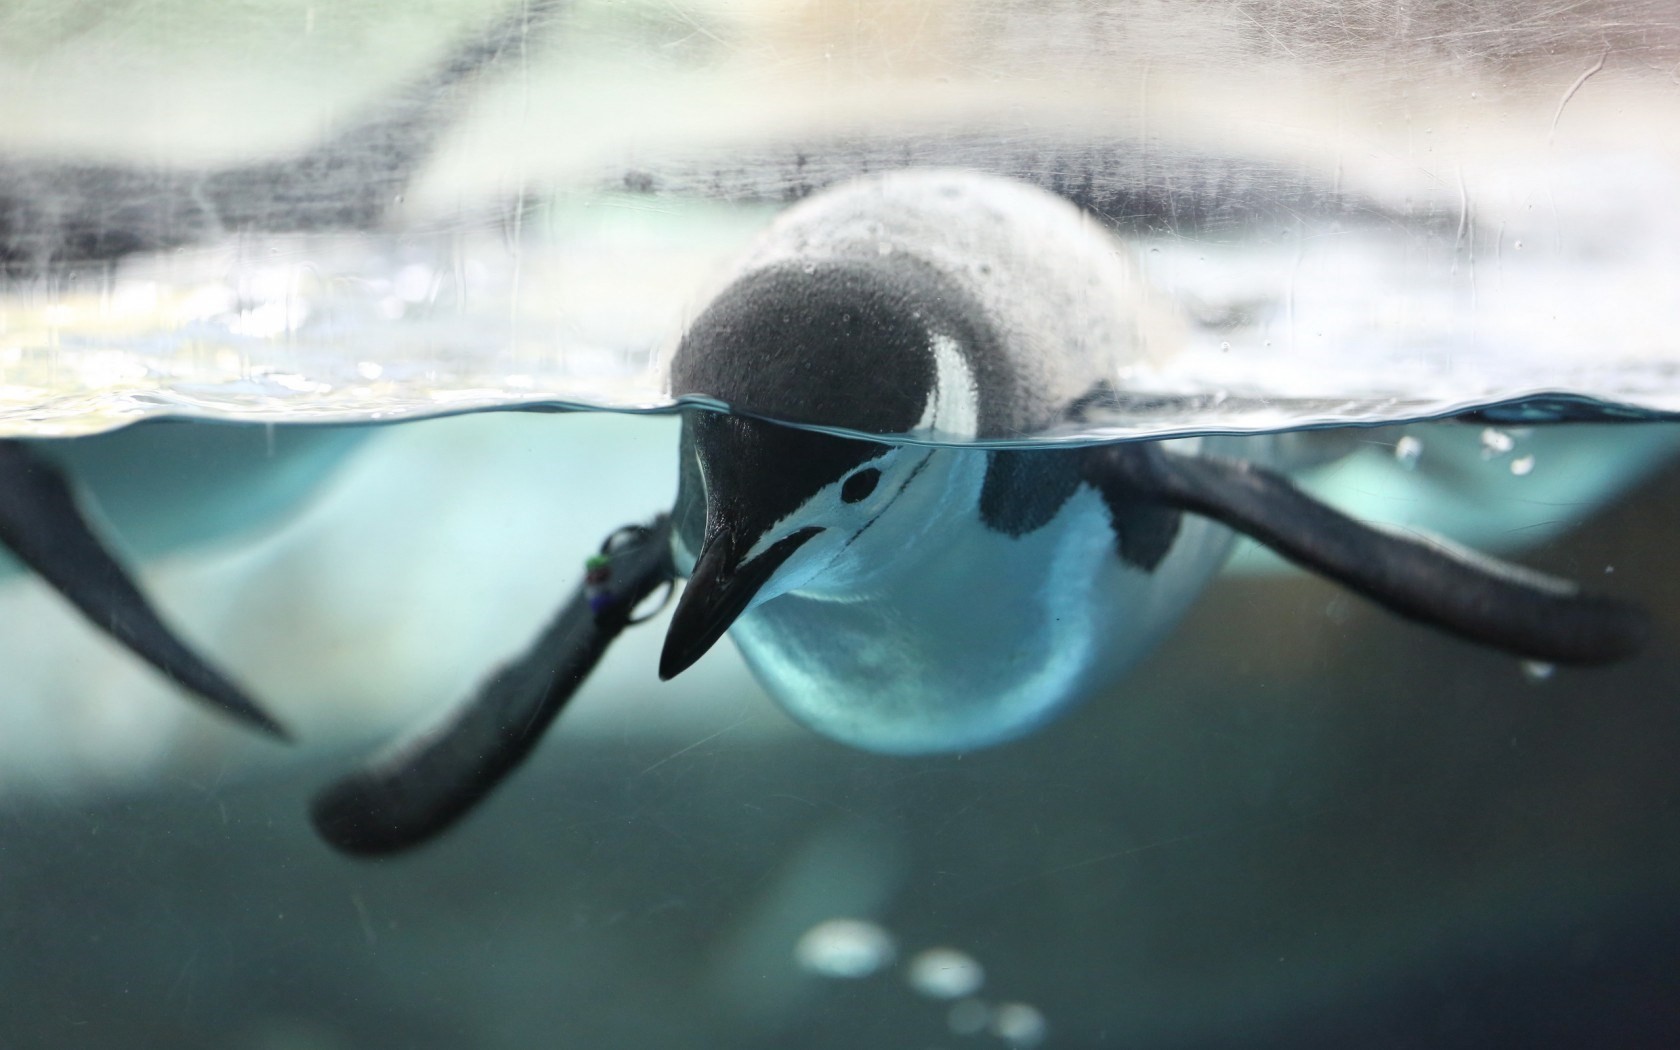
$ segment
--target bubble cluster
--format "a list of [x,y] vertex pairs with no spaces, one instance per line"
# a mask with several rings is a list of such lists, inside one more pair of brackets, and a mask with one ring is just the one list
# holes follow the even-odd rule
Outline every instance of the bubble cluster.
[[[1003,1045],[1015,1050],[1030,1050],[1045,1043],[1050,1029],[1040,1009],[1024,1001],[989,1001],[978,996],[987,979],[983,965],[971,954],[951,946],[933,946],[909,955],[900,973],[904,987],[925,998],[949,1003],[944,1019],[946,1029],[954,1036],[981,1039],[980,1045]],[[793,955],[800,968],[815,976],[851,980],[869,978],[889,968],[898,958],[897,938],[880,924],[865,919],[836,917],[811,926],[796,942]]]

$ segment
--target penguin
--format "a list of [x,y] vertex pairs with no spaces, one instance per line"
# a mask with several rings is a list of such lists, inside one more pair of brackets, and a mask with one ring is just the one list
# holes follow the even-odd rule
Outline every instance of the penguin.
[[[1163,507],[1111,513],[1098,490],[1080,480],[1081,453],[970,448],[971,442],[1020,441],[1070,420],[1080,402],[1146,360],[1168,356],[1185,336],[1177,317],[1159,304],[1116,241],[1063,200],[1017,181],[953,171],[922,170],[857,181],[788,212],[689,330],[671,362],[674,393],[722,397],[736,412],[685,417],[682,485],[674,514],[675,568],[690,580],[672,621],[659,672],[668,679],[687,667],[729,627],[754,674],[793,716],[821,733],[869,750],[906,754],[984,747],[1023,734],[1151,649],[1223,561],[1230,533]],[[912,434],[958,447],[870,441],[786,428],[769,418],[886,437]]]
[[688,327],[671,356],[671,394],[684,403],[677,498],[670,513],[612,535],[589,565],[585,583],[532,646],[438,724],[378,755],[316,797],[313,820],[327,842],[354,855],[394,853],[433,838],[474,806],[524,758],[645,598],[685,577],[660,657],[660,678],[674,678],[730,633],[758,681],[795,718],[822,734],[871,751],[908,755],[992,746],[1029,733],[1120,677],[1169,630],[1222,565],[1239,532],[1405,616],[1529,659],[1591,666],[1632,656],[1647,634],[1643,611],[1434,539],[1367,526],[1302,493],[1280,471],[1276,440],[1228,437],[1022,447],[1111,397],[1141,363],[1173,353],[1185,329],[1173,311],[1153,296],[1120,242],[1068,201],[1018,180],[957,170],[906,170],[861,178],[813,195],[783,213]]

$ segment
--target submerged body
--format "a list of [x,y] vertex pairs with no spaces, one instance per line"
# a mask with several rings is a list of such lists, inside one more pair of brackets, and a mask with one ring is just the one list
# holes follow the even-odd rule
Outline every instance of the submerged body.
[[[910,539],[886,533],[857,556],[878,566],[877,572],[831,573],[749,609],[730,632],[756,679],[799,721],[833,739],[873,751],[904,754],[963,750],[995,744],[1026,734],[1115,680],[1159,643],[1225,561],[1234,538],[1228,529],[1204,518],[1186,519],[1167,556],[1152,571],[1117,558],[1107,510],[1095,489],[1081,485],[1051,522],[1020,537],[973,526],[989,453],[979,449],[928,450],[920,487],[938,485],[946,517]],[[968,514],[953,513],[967,500]]]

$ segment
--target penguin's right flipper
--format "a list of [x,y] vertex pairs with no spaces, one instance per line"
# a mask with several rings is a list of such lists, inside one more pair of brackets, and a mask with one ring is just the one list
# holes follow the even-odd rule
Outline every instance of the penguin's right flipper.
[[100,540],[78,507],[68,481],[58,468],[18,440],[0,440],[0,542],[96,625],[184,689],[190,690],[219,710],[283,739],[286,731],[235,684],[180,640],[154,611],[142,592]]
[[1136,442],[1089,448],[1083,474],[1113,511],[1143,501],[1166,505],[1216,520],[1260,542],[1291,561],[1337,581],[1402,616],[1523,657],[1552,663],[1594,665],[1623,660],[1637,653],[1649,635],[1648,617],[1640,608],[1609,598],[1579,593],[1572,584],[1425,537],[1408,535],[1359,522],[1308,496],[1282,476],[1243,461],[1167,452],[1154,442]]
[[619,530],[602,547],[602,562],[591,571],[606,578],[580,587],[526,653],[499,669],[475,694],[440,721],[368,760],[362,768],[322,790],[312,805],[313,822],[324,840],[345,853],[373,856],[400,852],[434,838],[479,803],[523,761],[620,632],[631,623],[631,613],[643,599],[677,576],[670,555],[670,518],[662,514],[650,524]]

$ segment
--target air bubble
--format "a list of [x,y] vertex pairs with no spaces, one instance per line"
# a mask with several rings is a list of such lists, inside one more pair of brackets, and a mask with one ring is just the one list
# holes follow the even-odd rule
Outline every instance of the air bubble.
[[1411,435],[1407,435],[1400,438],[1396,443],[1393,451],[1394,457],[1401,467],[1407,470],[1414,470],[1423,452],[1423,445],[1420,439]]
[[1231,343],[1228,341],[1222,341],[1220,345],[1220,350],[1223,352],[1229,352],[1231,349]]
[[807,261],[802,266],[802,271],[808,275],[814,274],[816,267],[815,263]]
[[1047,1036],[1047,1024],[1041,1012],[1031,1005],[1024,1003],[1005,1003],[997,1007],[992,1016],[991,1030],[994,1035],[1016,1048],[1037,1047]]
[[847,979],[854,979],[869,976],[891,963],[896,954],[896,946],[892,937],[885,929],[871,922],[855,919],[831,919],[814,926],[801,936],[795,947],[795,958],[804,969],[819,976]]
[[1543,681],[1552,677],[1556,670],[1556,665],[1539,661],[1523,661],[1522,666],[1523,675],[1532,681]]
[[1492,427],[1482,430],[1481,441],[1484,460],[1508,453],[1514,448],[1515,441],[1509,434]]
[[1510,471],[1514,476],[1525,476],[1531,473],[1535,464],[1535,457],[1531,454],[1511,460]]
[[951,948],[933,948],[918,953],[909,963],[907,981],[914,990],[932,998],[955,999],[973,995],[984,984],[984,972],[979,963],[966,953]]

